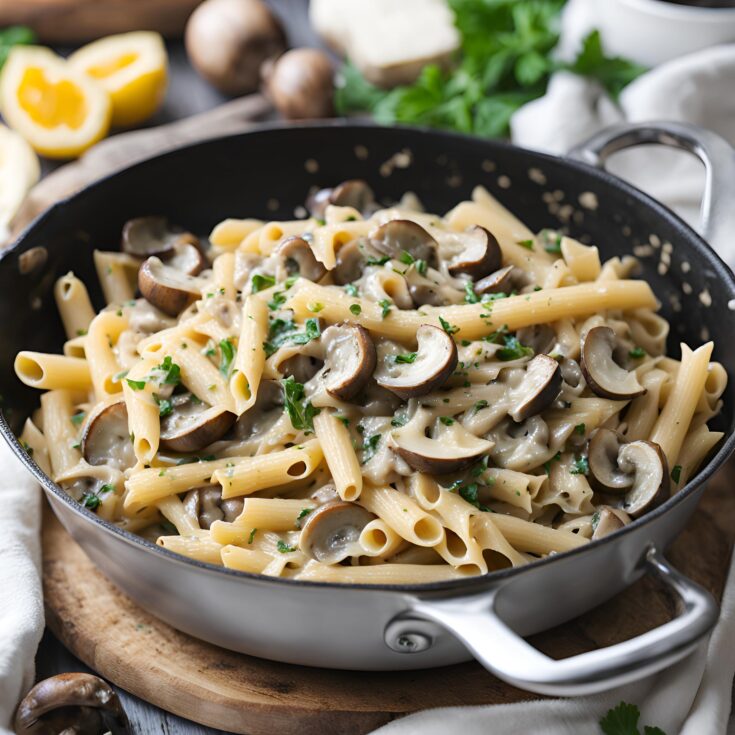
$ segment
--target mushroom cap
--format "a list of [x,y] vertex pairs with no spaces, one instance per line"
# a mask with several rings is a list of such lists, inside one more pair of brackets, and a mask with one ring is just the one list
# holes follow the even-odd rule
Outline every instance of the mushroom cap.
[[174,317],[201,297],[201,292],[199,284],[193,276],[189,276],[174,268],[165,265],[159,258],[151,256],[141,266],[138,272],[138,285],[141,293],[148,302],[170,316]]
[[460,236],[464,242],[465,248],[461,253],[453,258],[448,267],[449,275],[456,276],[462,274],[470,276],[474,280],[480,279],[500,268],[502,264],[502,253],[498,242],[494,235],[482,226],[475,225],[466,229],[464,233]]
[[145,216],[128,220],[123,226],[121,244],[123,252],[142,259],[155,255],[165,260],[174,254],[174,246],[178,243],[187,243],[198,246],[199,241],[193,234],[174,229],[170,226],[166,217],[160,216]]
[[88,416],[81,440],[81,449],[83,457],[89,464],[94,466],[107,465],[122,471],[137,464],[128,426],[128,414],[125,401],[121,399],[114,402],[96,407]]
[[622,507],[631,517],[636,518],[658,506],[668,498],[670,493],[670,482],[667,460],[660,446],[654,442],[639,440],[624,445],[618,454],[618,463],[622,470],[634,472],[634,482],[626,494],[623,502]]
[[[107,683],[98,677],[84,673],[64,673],[43,680],[34,686],[19,704],[15,717],[14,728],[19,735],[55,735],[60,732],[93,732],[79,726],[81,720],[87,723],[87,727],[104,723],[101,731],[110,730],[115,734],[127,732],[129,728],[127,718],[117,695]],[[90,717],[90,710],[104,714],[99,718]]]
[[172,401],[173,409],[170,414],[161,419],[161,430],[160,435],[161,445],[171,451],[185,453],[196,452],[218,440],[231,428],[236,419],[236,415],[218,406],[211,406],[192,400],[189,394],[174,397]]
[[425,229],[418,224],[410,220],[400,219],[393,219],[380,226],[370,234],[370,244],[381,253],[391,258],[399,258],[404,251],[411,255],[416,260],[424,260],[430,265],[436,265],[437,242]]
[[308,197],[306,204],[307,208],[313,217],[324,220],[327,204],[342,207],[351,207],[360,212],[364,215],[371,212],[375,207],[375,200],[373,191],[366,181],[359,179],[351,179],[342,182],[333,188],[320,189]]
[[275,253],[282,261],[286,271],[291,275],[297,273],[311,281],[317,282],[325,275],[327,271],[324,265],[317,260],[312,249],[307,241],[300,237],[288,237],[276,248]]
[[499,269],[476,282],[473,287],[475,292],[480,295],[502,293],[510,293],[516,286],[516,273],[517,269],[512,264]]
[[592,540],[597,540],[606,536],[618,530],[631,522],[630,516],[625,511],[608,506],[602,506],[597,509],[597,519],[594,523],[594,530],[592,536]]
[[197,239],[196,243],[189,240],[184,240],[180,238],[174,245],[173,252],[166,261],[167,266],[190,276],[196,276],[207,267],[208,263],[206,258],[200,248]]
[[325,355],[325,367],[322,372],[325,388],[332,397],[344,401],[351,401],[366,386],[375,369],[377,358],[375,346],[368,331],[363,326],[344,323],[331,326],[322,333],[321,340]]
[[334,282],[339,285],[345,285],[356,280],[362,275],[365,265],[365,258],[360,240],[356,239],[348,242],[341,246],[336,254],[336,261],[335,268],[331,271]]
[[493,442],[476,437],[468,431],[457,421],[448,426],[441,425],[438,437],[432,438],[426,436],[426,432],[433,415],[420,408],[408,423],[390,433],[390,445],[412,468],[420,472],[440,475],[460,471],[474,462],[493,448]]
[[444,384],[454,371],[458,361],[458,354],[455,342],[443,329],[432,325],[421,325],[416,332],[417,348],[415,359],[409,363],[400,363],[392,356],[387,356],[375,372],[375,378],[378,385],[391,391],[403,399],[425,395]]
[[614,358],[614,354],[618,347],[617,337],[611,328],[604,326],[598,326],[590,329],[583,337],[581,343],[581,356],[580,365],[585,378],[590,388],[596,395],[611,399],[630,399],[647,392],[640,384],[634,371],[629,371],[619,365]]
[[549,324],[538,324],[521,328],[516,333],[516,337],[522,344],[532,348],[535,354],[549,354],[553,349],[557,339],[555,330]]
[[357,504],[337,500],[328,502],[319,506],[306,516],[299,539],[299,547],[308,556],[324,564],[335,564],[352,555],[357,555],[361,552],[358,540],[363,529],[375,516]]
[[555,401],[562,387],[561,369],[558,362],[546,354],[538,354],[527,364],[525,376],[520,386],[514,390],[514,406],[508,413],[514,421],[519,422],[540,413]]
[[618,455],[624,442],[623,438],[613,430],[600,427],[591,437],[588,448],[588,460],[591,482],[599,490],[609,492],[625,492],[633,483],[633,473],[618,467]]

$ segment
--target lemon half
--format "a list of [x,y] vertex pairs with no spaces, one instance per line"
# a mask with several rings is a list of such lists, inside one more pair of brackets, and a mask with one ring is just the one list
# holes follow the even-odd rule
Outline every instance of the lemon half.
[[142,31],[109,36],[95,41],[79,49],[69,57],[68,62],[75,69],[86,74],[102,85],[110,96],[112,103],[112,124],[116,126],[131,126],[139,123],[150,117],[159,107],[164,99],[168,81],[168,64],[166,50],[162,37],[156,32]]
[[4,125],[0,125],[0,241],[4,241],[8,238],[10,224],[12,219],[20,207],[27,193],[38,181],[40,177],[40,164],[38,158],[32,148],[24,138]]
[[63,59],[46,48],[30,46],[16,46],[11,51],[0,75],[0,101],[5,122],[25,138],[39,154],[53,158],[66,158],[75,157],[106,135],[110,125],[111,105],[109,97],[101,85],[72,67]]

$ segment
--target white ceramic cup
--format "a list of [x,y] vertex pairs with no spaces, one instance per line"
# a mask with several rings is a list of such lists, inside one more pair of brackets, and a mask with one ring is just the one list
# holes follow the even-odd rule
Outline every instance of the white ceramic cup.
[[624,56],[647,66],[653,66],[683,55],[716,45],[735,42],[735,8],[707,8],[673,3],[662,0],[593,0],[596,5],[597,24],[603,31],[605,49],[607,53]]

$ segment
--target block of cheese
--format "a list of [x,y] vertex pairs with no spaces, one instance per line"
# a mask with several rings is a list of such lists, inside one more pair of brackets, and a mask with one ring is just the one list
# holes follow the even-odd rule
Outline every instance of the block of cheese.
[[424,66],[430,62],[445,66],[450,64],[454,53],[459,46],[460,38],[453,22],[453,16],[445,0],[310,0],[310,19],[316,31],[335,51],[351,60],[369,81],[385,88],[413,82]]

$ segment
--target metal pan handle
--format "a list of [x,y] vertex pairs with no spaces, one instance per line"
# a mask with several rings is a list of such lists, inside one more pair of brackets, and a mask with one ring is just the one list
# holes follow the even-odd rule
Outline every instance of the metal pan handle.
[[550,658],[530,645],[502,621],[495,610],[497,596],[502,593],[502,587],[482,594],[437,600],[429,599],[416,599],[409,610],[393,619],[385,629],[385,642],[394,650],[410,653],[421,649],[424,642],[428,643],[425,621],[431,621],[446,629],[462,641],[484,667],[500,678],[523,689],[548,695],[577,696],[606,690],[641,678],[669,666],[692,652],[698,642],[714,626],[718,613],[717,603],[709,593],[673,569],[658,551],[651,547],[642,560],[643,571],[653,574],[675,591],[681,599],[680,614],[672,620],[635,638],[607,647],[560,660]]
[[735,198],[735,149],[723,138],[712,132],[691,124],[668,122],[652,122],[615,125],[607,128],[570,151],[568,156],[603,169],[607,160],[612,154],[625,149],[641,145],[657,144],[682,149],[694,154],[704,163],[706,174],[706,181],[701,207],[701,235],[718,251],[732,241],[735,224],[735,207],[731,204]]

